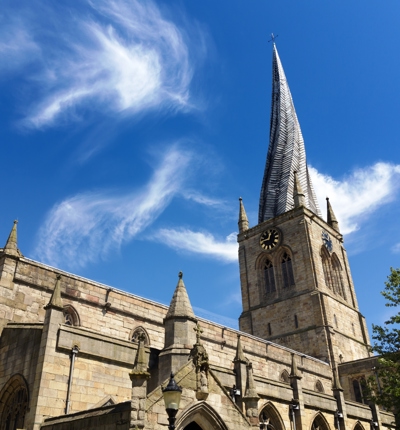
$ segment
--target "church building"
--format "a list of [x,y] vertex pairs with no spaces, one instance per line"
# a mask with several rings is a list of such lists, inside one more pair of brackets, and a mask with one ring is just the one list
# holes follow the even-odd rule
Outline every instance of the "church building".
[[[46,265],[23,256],[18,247],[16,221],[0,255],[0,430],[123,430],[134,429],[157,430],[241,430],[258,428],[264,430],[365,430],[391,429],[394,419],[391,413],[368,401],[365,395],[365,379],[374,375],[377,359],[371,353],[367,325],[359,309],[343,238],[331,204],[327,198],[327,220],[322,218],[308,170],[304,142],[286,77],[275,44],[273,50],[272,94],[270,125],[270,139],[260,197],[258,225],[250,227],[243,202],[239,199],[238,244],[242,308],[238,331],[198,317],[194,314],[181,271],[177,280],[171,280],[171,304],[167,306]],[[166,409],[163,397],[181,391],[181,398]]]

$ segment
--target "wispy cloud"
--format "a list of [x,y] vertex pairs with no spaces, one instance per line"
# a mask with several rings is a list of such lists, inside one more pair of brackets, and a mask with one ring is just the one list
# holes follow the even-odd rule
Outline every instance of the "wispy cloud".
[[[51,5],[38,1],[29,9],[19,11],[19,19],[10,21],[8,31],[13,37],[5,37],[0,45],[0,63],[4,64],[8,58],[20,58],[16,63],[22,65],[24,59],[36,51],[36,64],[27,77],[36,90],[34,100],[28,101],[28,109],[23,122],[25,126],[39,128],[67,120],[78,118],[86,110],[98,109],[104,112],[133,115],[150,109],[172,109],[191,108],[189,88],[192,77],[192,66],[188,48],[190,41],[186,31],[163,17],[160,11],[152,1],[126,0],[90,0],[79,3],[59,3]],[[3,21],[7,21],[7,16],[3,16]]]
[[392,245],[391,251],[394,253],[400,253],[400,242],[398,243],[393,246]]
[[328,175],[323,174],[311,167],[310,172],[318,200],[322,208],[326,208],[325,198],[329,197],[336,216],[340,224],[341,233],[347,234],[356,231],[359,227],[359,223],[368,217],[381,206],[390,202],[396,198],[396,194],[400,187],[400,165],[396,165],[388,163],[380,162],[372,166],[358,169],[341,180],[335,179]]
[[229,263],[237,261],[238,246],[236,240],[236,233],[232,233],[223,240],[218,240],[210,232],[197,232],[184,228],[178,229],[160,229],[157,233],[155,240],[160,240],[168,246],[176,250],[189,252],[211,257]]
[[195,313],[195,315],[199,317],[207,320],[212,321],[224,326],[238,330],[238,320],[233,318],[228,317],[217,313],[211,312],[202,308],[197,307],[193,306],[193,309]]
[[182,188],[193,154],[175,146],[167,150],[150,180],[142,190],[122,196],[114,196],[110,193],[86,193],[71,197],[54,206],[48,215],[39,233],[39,242],[34,256],[51,265],[73,268],[82,267],[88,263],[105,257],[111,249],[119,248],[122,243],[130,240],[147,227],[158,217],[167,206],[171,200]]

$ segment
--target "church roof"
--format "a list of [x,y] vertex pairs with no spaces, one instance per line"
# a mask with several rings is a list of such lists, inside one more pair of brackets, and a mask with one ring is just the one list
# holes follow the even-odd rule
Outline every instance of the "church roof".
[[294,172],[297,172],[298,179],[304,194],[306,207],[321,217],[321,215],[307,167],[304,141],[285,74],[276,48],[274,43],[273,52],[272,95],[270,125],[270,140],[260,197],[259,214],[259,223],[291,210],[294,206],[293,194],[294,180]]

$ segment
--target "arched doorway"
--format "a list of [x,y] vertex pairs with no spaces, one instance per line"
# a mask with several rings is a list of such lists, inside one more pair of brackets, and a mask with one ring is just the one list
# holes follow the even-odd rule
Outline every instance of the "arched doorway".
[[17,374],[10,378],[0,394],[0,430],[15,430],[19,428],[23,428],[24,426],[25,415],[28,407],[28,389],[25,380],[21,375]]
[[203,401],[197,403],[193,406],[182,412],[182,414],[177,418],[176,427],[179,430],[228,430],[228,429],[222,418],[219,415],[210,405]]
[[187,425],[184,429],[185,430],[204,430],[194,421],[193,421]]

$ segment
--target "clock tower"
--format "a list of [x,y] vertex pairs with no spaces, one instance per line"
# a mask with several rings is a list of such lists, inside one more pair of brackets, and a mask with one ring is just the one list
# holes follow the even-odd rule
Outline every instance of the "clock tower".
[[364,318],[359,311],[347,257],[338,222],[327,198],[327,221],[322,218],[307,167],[304,142],[287,81],[275,44],[273,50],[272,98],[270,124],[270,140],[260,198],[258,226],[250,228],[242,200],[240,198],[239,227],[239,261],[243,311],[239,319],[240,330],[329,362],[334,366],[342,362],[369,357],[369,337]]

